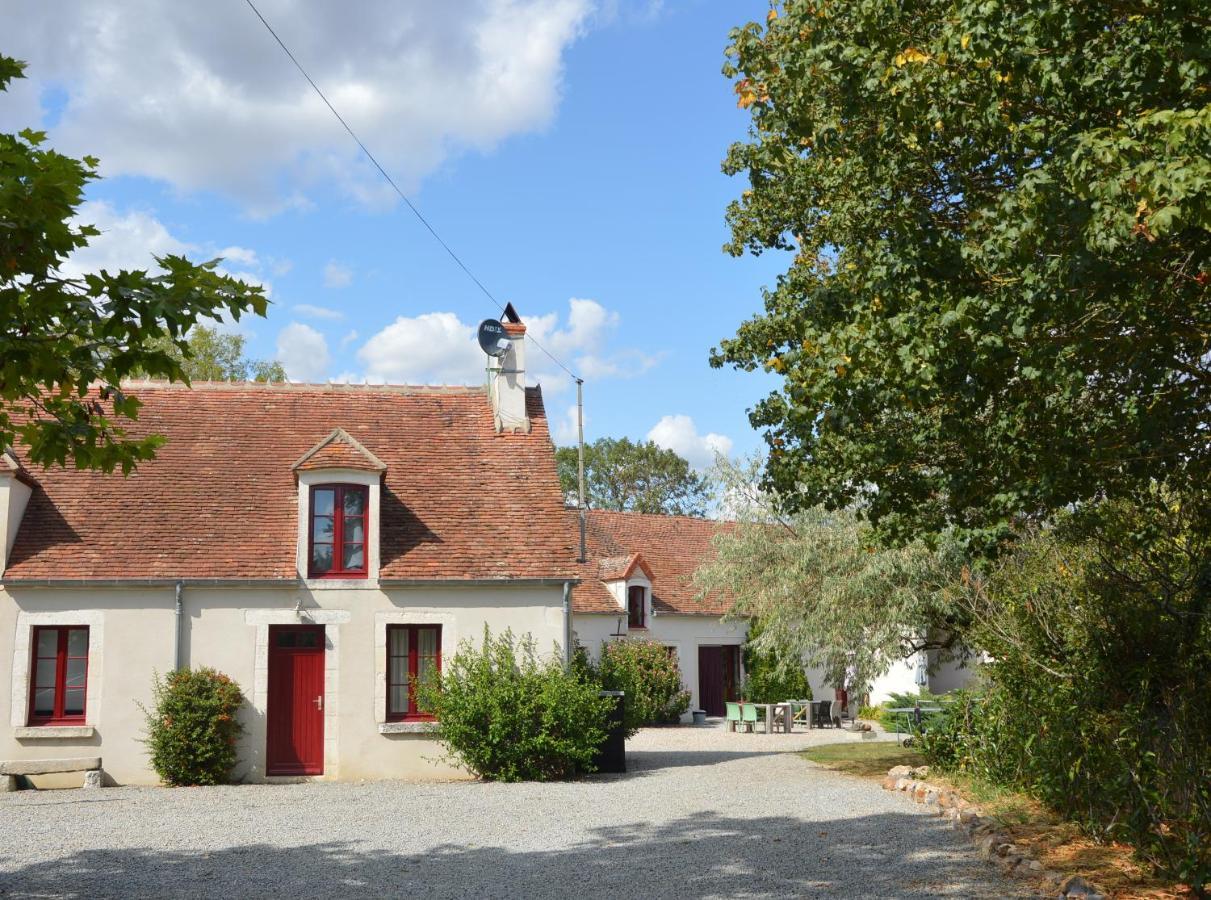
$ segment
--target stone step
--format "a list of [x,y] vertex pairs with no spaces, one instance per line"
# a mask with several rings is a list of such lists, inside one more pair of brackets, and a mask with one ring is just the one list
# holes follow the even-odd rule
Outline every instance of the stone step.
[[43,759],[39,760],[14,760],[0,761],[0,775],[39,775],[80,771],[99,770],[101,766],[101,757],[81,757],[77,758]]

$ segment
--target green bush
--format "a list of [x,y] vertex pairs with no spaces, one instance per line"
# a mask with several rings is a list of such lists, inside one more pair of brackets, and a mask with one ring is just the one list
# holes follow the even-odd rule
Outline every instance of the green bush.
[[875,721],[880,721],[883,710],[883,706],[873,706],[863,705],[858,708],[857,718]]
[[210,668],[176,670],[162,677],[156,674],[153,684],[154,709],[142,707],[146,720],[147,738],[151,765],[165,784],[176,786],[209,785],[226,783],[236,762],[236,741],[243,729],[236,717],[245,699],[238,685],[227,676]]
[[689,707],[690,693],[683,688],[681,675],[675,654],[670,653],[664,645],[653,641],[630,638],[604,643],[596,673],[603,689],[625,692],[624,724],[628,737],[644,726],[676,722]]
[[984,665],[981,692],[963,696],[922,737],[921,746],[932,765],[1029,791],[1100,839],[1126,841],[1161,873],[1205,894],[1211,880],[1211,697],[1205,675],[1211,668],[1211,544],[1190,526],[1183,505],[1167,497],[1130,507],[1114,504],[1083,511],[1082,518],[1025,537],[1018,549],[975,586],[972,612],[978,625],[971,637],[995,660]]
[[[886,701],[878,707],[878,721],[886,730],[904,733],[915,733],[919,730],[915,723],[915,716],[911,713],[892,713],[891,709],[902,708],[910,708],[917,704],[930,707],[939,706],[944,709],[952,700],[951,695],[937,695],[926,692],[918,693],[906,693],[892,692]],[[932,722],[940,713],[930,710],[923,710],[921,714],[922,728],[932,727]]]
[[482,647],[464,641],[440,674],[418,685],[419,703],[438,718],[441,741],[453,760],[481,778],[506,782],[560,780],[594,770],[594,758],[605,737],[605,722],[614,700],[598,697],[598,685],[564,669],[557,658],[539,659],[529,634],[516,639],[510,630],[494,638],[485,626]]
[[763,630],[759,620],[754,620],[750,626],[748,641],[744,650],[744,662],[746,675],[743,692],[744,698],[754,703],[774,703],[792,699],[800,700],[813,698],[802,663],[786,654],[769,649],[759,650],[753,645]]

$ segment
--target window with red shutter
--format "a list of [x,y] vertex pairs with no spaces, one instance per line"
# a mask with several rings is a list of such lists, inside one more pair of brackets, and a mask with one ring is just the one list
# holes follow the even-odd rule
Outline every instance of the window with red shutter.
[[89,637],[89,628],[82,626],[38,626],[33,629],[33,639],[29,710],[28,721],[30,725],[60,725],[81,724],[85,723]]
[[387,630],[387,720],[392,721],[415,720],[429,720],[434,718],[417,708],[415,685],[431,673],[441,673],[441,625],[388,625]]
[[310,497],[310,523],[309,576],[315,578],[363,578],[367,576],[368,488],[362,485],[327,484],[312,486]]
[[628,627],[641,629],[646,628],[645,588],[641,586],[630,586],[628,590]]

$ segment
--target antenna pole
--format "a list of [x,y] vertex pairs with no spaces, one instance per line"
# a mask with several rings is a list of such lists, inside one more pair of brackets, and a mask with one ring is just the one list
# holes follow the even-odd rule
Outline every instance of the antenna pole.
[[578,490],[579,534],[580,540],[578,561],[584,563],[587,557],[586,550],[586,512],[584,466],[584,428],[583,405],[583,379],[577,377],[576,381],[577,389],[578,447]]

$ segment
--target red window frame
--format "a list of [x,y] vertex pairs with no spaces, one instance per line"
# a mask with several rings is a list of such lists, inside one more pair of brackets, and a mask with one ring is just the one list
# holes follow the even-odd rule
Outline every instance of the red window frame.
[[[308,572],[310,578],[366,578],[368,573],[369,539],[369,491],[366,485],[331,483],[313,485],[310,490],[308,544]],[[332,566],[324,571],[317,570],[315,559],[316,544],[332,546]],[[317,514],[316,495],[318,491],[332,491],[334,497],[332,515]],[[332,541],[316,541],[316,518],[332,518]],[[360,546],[362,550],[362,566],[348,569],[343,565],[345,548]],[[362,511],[360,515],[349,515],[344,512],[345,497],[350,494],[359,494],[362,498]],[[360,518],[362,526],[362,541],[345,541],[345,532],[349,522]]]
[[[32,630],[31,662],[29,681],[29,693],[28,722],[30,726],[47,725],[79,725],[86,721],[87,709],[89,626],[35,626]],[[35,710],[37,690],[51,686],[40,684],[38,680],[39,660],[55,660],[54,701],[51,715],[39,715]],[[84,659],[84,680],[81,686],[72,690],[79,690],[81,697],[81,711],[77,714],[65,713],[68,660]],[[70,633],[74,631],[84,632],[85,638],[85,651],[83,656],[69,656]],[[55,656],[38,656],[43,633],[57,633]]]
[[646,612],[645,593],[646,589],[642,586],[629,586],[628,591],[628,628],[646,629]]
[[[435,651],[433,656],[436,672],[441,673],[441,625],[387,625],[387,667],[386,716],[388,721],[431,721],[436,717],[418,710],[415,693],[415,684],[419,676],[420,655],[419,636],[422,631],[433,631]],[[403,687],[405,683],[394,677],[398,669],[392,662],[406,659],[407,695],[406,709],[401,710],[393,707],[393,689]],[[406,655],[392,655],[392,635],[399,632],[408,632],[408,650]]]

